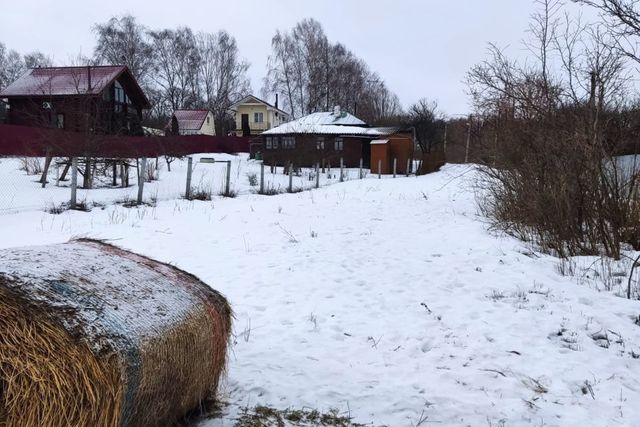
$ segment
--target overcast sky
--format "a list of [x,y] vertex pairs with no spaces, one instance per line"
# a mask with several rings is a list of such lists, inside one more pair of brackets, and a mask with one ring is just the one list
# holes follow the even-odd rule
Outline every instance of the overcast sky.
[[270,50],[270,40],[277,29],[287,29],[303,18],[313,17],[322,24],[330,41],[341,42],[366,61],[373,71],[377,71],[406,106],[423,97],[437,100],[442,110],[448,114],[467,113],[470,108],[463,80],[468,69],[485,57],[487,42],[495,42],[501,46],[510,46],[515,54],[522,54],[520,43],[525,36],[529,17],[534,9],[533,0],[332,0],[317,1],[297,0],[245,1],[189,0],[170,1],[148,0],[111,0],[107,1],[77,0],[32,0],[4,1],[1,7],[0,41],[22,53],[38,50],[53,57],[56,63],[64,63],[80,52],[89,56],[92,52],[95,38],[90,30],[94,23],[107,21],[111,16],[129,13],[137,17],[141,23],[152,28],[172,28],[186,24],[196,31],[214,32],[223,28],[236,37],[241,53],[251,64],[250,75],[254,92],[259,96]]

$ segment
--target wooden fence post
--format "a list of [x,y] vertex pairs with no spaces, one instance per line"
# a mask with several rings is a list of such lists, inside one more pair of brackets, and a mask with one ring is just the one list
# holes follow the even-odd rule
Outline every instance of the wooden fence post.
[[189,156],[187,160],[188,160],[187,169],[186,190],[185,191],[185,199],[189,200],[191,197],[191,185],[192,175],[193,167],[192,169],[193,161],[193,157]]
[[364,159],[360,158],[359,169],[359,179],[363,179],[363,160]]
[[231,195],[230,194],[230,183],[231,165],[231,160],[227,161],[226,177],[225,194],[227,196]]
[[289,181],[288,192],[291,193],[293,192],[292,182],[293,178],[293,163],[290,163],[289,166]]
[[406,177],[409,177],[411,170],[410,168],[411,164],[411,157],[407,158],[406,171]]
[[76,209],[77,203],[77,186],[78,168],[77,157],[73,157],[71,160],[71,188],[70,209]]
[[381,170],[382,162],[380,158],[378,161],[378,179],[381,179]]
[[47,150],[46,158],[45,161],[45,165],[42,173],[41,180],[42,188],[46,187],[48,171],[53,157],[49,150]]
[[315,188],[318,189],[320,185],[320,170],[319,163],[316,163],[316,174],[315,178],[316,182],[315,184]]
[[138,205],[142,204],[143,200],[143,192],[145,178],[144,180],[144,174],[146,170],[147,162],[147,158],[143,157],[141,160],[138,175],[138,186],[137,203]]
[[397,158],[394,158],[393,161],[393,178],[396,178],[397,173]]
[[342,156],[340,159],[340,182],[344,182],[344,172],[343,174],[344,168],[344,164]]
[[261,163],[260,170],[260,194],[264,194],[264,163]]

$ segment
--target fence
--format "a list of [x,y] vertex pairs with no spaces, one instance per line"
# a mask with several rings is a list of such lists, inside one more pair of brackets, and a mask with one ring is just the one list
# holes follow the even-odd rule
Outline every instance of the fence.
[[[0,125],[0,213],[28,210],[45,210],[57,212],[70,208],[81,208],[118,203],[129,205],[184,198],[207,200],[219,195],[230,196],[253,193],[269,195],[306,190],[344,181],[365,178],[371,171],[362,167],[348,169],[341,162],[339,167],[323,167],[319,164],[309,168],[300,168],[293,164],[278,167],[265,165],[259,160],[251,160],[248,155],[249,139],[234,137],[183,136],[169,137],[99,137],[55,130]],[[422,162],[412,160],[409,170],[417,170]],[[234,155],[237,149],[245,154]],[[374,177],[383,178],[377,172]]]

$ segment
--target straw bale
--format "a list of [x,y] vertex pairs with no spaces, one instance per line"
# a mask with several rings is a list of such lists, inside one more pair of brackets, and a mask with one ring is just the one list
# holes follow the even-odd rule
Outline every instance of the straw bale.
[[176,268],[97,241],[81,240],[65,244],[0,250],[0,395],[0,427],[11,426],[162,426],[174,424],[203,402],[214,399],[219,380],[224,371],[232,317],[231,310],[225,298],[193,276]]

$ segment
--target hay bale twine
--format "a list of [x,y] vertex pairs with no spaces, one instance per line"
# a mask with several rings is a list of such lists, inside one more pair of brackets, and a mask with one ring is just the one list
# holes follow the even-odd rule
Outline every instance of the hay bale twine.
[[0,251],[0,426],[163,426],[175,424],[202,402],[213,398],[225,364],[231,324],[231,310],[225,298],[193,276],[178,269],[97,241],[80,240],[64,244],[4,250]]

